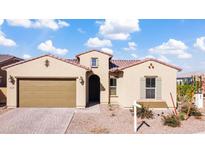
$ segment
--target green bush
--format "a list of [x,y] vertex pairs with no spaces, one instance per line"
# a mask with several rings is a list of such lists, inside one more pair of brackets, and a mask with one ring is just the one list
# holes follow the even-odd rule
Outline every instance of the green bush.
[[[189,116],[202,116],[202,114],[199,110],[195,105],[192,105],[190,109]],[[187,105],[185,105],[181,107],[181,112],[183,112],[187,114],[189,106]]]
[[186,114],[187,113],[181,112],[179,114],[179,118],[181,121],[185,120]]
[[170,114],[172,115],[162,116],[163,124],[171,127],[180,127],[181,126],[180,117],[175,115],[176,114]]
[[149,109],[149,108],[142,105],[142,107],[141,108],[137,108],[137,117],[142,119],[146,118],[149,119],[153,119],[154,118],[154,114],[153,114],[152,110]]

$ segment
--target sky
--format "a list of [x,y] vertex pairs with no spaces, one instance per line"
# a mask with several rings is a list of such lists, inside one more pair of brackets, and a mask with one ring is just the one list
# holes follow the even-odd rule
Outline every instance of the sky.
[[57,19],[55,20],[51,19],[47,20],[43,19],[36,20],[20,20],[14,19],[6,20],[0,19],[0,54],[9,54],[26,59],[35,57],[46,54],[52,54],[66,58],[74,58],[76,54],[89,50],[96,49],[113,54],[113,59],[134,59],[155,58],[171,64],[173,64],[182,68],[184,72],[205,71],[205,20],[165,20],[161,19],[159,20],[151,19],[153,20],[123,19],[108,19],[104,20],[100,19],[79,19],[73,20]]

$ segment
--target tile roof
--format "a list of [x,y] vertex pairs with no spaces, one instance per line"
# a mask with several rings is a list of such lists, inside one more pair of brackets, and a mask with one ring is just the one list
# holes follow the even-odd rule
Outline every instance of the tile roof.
[[3,63],[11,59],[15,58],[19,60],[23,60],[19,58],[11,55],[5,54],[0,54],[0,63]]
[[186,72],[188,73],[183,73],[177,74],[177,78],[191,78],[193,76],[205,76],[205,73],[203,72]]
[[176,70],[181,71],[182,69],[173,65],[163,62],[157,59],[151,58],[146,58],[148,59],[140,60],[111,60],[110,71],[112,72],[117,71],[121,71],[127,68],[143,63],[149,61],[154,61],[169,67],[176,69]]
[[[127,68],[143,63],[149,61],[154,61],[164,65],[178,70],[179,71],[181,71],[181,68],[175,66],[170,64],[168,64],[164,62],[160,61],[156,59],[150,58],[142,60],[113,60],[111,59],[110,61],[109,68],[111,72],[120,71],[121,71]],[[6,69],[10,67],[24,63],[30,61],[37,59],[42,57],[49,56],[54,58],[71,64],[85,69],[88,70],[90,70],[90,68],[80,64],[78,60],[79,59],[67,59],[61,58],[53,55],[47,54],[49,55],[45,55],[31,59],[23,61],[18,62],[7,66],[4,66],[3,69]]]
[[45,55],[38,57],[27,60],[22,61],[9,65],[8,65],[2,68],[5,69],[6,69],[20,64],[28,62],[34,60],[47,56],[57,59],[70,64],[83,68],[87,70],[89,70],[91,69],[87,67],[79,64],[77,61],[77,59],[67,59],[61,58],[50,54],[46,54],[48,55]]
[[112,57],[113,55],[106,52],[105,52],[98,50],[92,49],[94,50],[90,50],[79,54],[75,56],[78,57],[84,54],[88,54],[87,53],[95,51],[109,56]]
[[111,60],[110,63],[110,67],[109,65],[110,71],[112,71],[119,70],[125,67],[132,66],[130,65],[136,64],[134,63],[141,61],[139,60]]

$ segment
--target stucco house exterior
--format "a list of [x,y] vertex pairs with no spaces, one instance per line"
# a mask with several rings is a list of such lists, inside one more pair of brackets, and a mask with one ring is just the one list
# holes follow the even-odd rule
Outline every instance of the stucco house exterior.
[[46,55],[9,65],[4,67],[8,74],[7,78],[8,82],[7,87],[7,107],[74,107],[83,108],[94,103],[111,104],[118,104],[123,107],[131,107],[134,100],[154,108],[174,107],[170,96],[170,92],[176,105],[176,84],[177,72],[182,69],[155,59],[133,60],[114,60],[111,54],[96,50],[92,50],[78,54],[75,59],[65,59],[50,55]]

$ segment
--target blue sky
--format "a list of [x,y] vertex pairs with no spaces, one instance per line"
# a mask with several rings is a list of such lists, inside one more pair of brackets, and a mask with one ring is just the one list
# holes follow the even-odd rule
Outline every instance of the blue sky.
[[185,72],[196,71],[205,71],[204,64],[205,66],[205,20],[139,20],[135,19],[119,20],[86,20],[84,19],[80,20],[0,20],[0,54],[11,54],[19,57],[30,58],[49,53],[58,55],[59,57],[72,58],[78,53],[92,49],[99,49],[113,54],[115,59],[141,59],[149,57],[153,57],[172,64],[182,67]]

